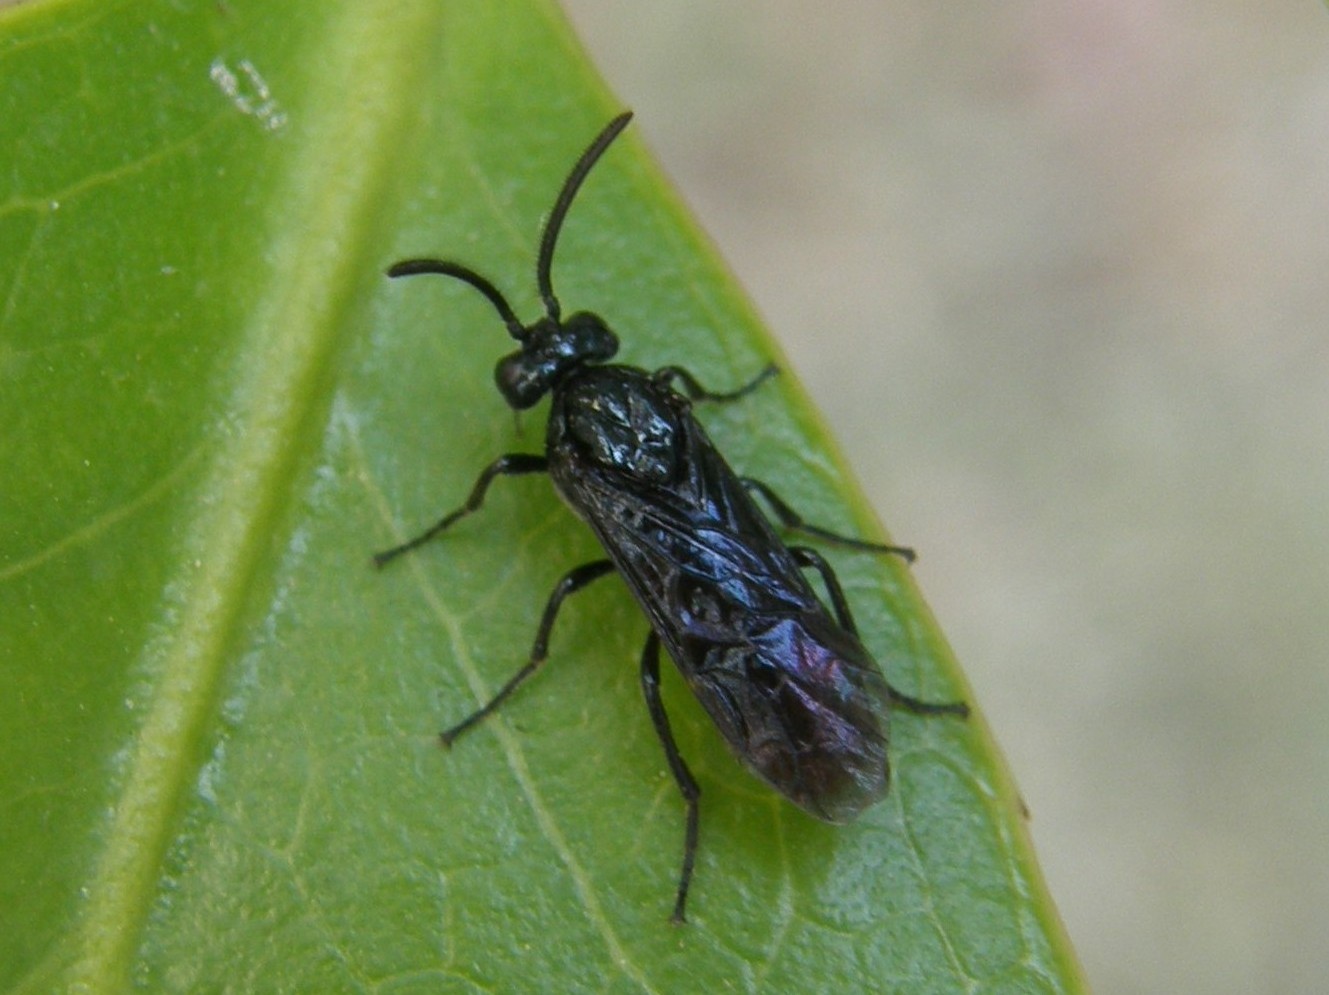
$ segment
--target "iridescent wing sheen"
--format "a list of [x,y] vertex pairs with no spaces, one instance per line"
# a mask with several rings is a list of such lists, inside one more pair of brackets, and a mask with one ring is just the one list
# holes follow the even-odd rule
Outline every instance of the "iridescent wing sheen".
[[857,637],[837,622],[816,595],[794,557],[696,422],[685,414],[678,437],[686,443],[679,465],[689,468],[688,480],[651,490],[592,464],[559,484],[570,491],[569,500],[592,527],[681,672],[737,757],[762,778],[809,813],[831,822],[846,822],[885,795],[888,782],[887,749],[889,694],[885,678]]

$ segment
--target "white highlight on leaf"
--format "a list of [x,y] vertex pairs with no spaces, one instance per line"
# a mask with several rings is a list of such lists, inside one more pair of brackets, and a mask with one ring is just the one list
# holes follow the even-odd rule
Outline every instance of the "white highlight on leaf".
[[250,61],[243,58],[238,64],[236,70],[232,70],[220,56],[211,63],[209,76],[222,92],[241,113],[255,117],[267,131],[276,131],[286,124],[288,116],[273,97],[266,81]]

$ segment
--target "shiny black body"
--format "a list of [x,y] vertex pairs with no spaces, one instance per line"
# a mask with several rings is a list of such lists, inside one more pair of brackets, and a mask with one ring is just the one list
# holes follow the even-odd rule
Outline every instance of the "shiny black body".
[[[462,265],[434,259],[407,260],[390,268],[392,277],[432,272],[464,281],[489,298],[520,347],[496,366],[496,383],[510,405],[519,410],[551,396],[544,454],[508,454],[485,468],[465,504],[417,538],[376,556],[378,566],[423,543],[480,507],[490,484],[497,476],[547,472],[564,500],[594,530],[608,557],[576,568],[563,577],[546,606],[528,662],[485,706],[441,735],[446,746],[498,707],[541,665],[558,610],[567,595],[612,572],[622,577],[649,618],[651,629],[641,661],[642,690],[673,774],[688,807],[683,867],[676,895],[673,919],[682,922],[697,843],[699,789],[677,749],[659,692],[658,646],[665,647],[737,758],[777,790],[812,815],[833,823],[847,822],[885,795],[889,783],[888,722],[893,704],[921,714],[967,715],[963,703],[926,704],[891,688],[859,638],[846,600],[830,566],[810,547],[788,546],[753,499],[759,495],[783,527],[853,548],[912,556],[908,550],[843,537],[806,523],[765,484],[734,473],[693,415],[693,402],[728,402],[743,396],[776,371],[770,367],[738,391],[709,392],[682,368],[667,367],[653,373],[632,366],[608,365],[618,341],[599,316],[583,311],[562,319],[550,276],[553,252],[564,216],[587,173],[631,117],[625,113],[609,124],[585,152],[565,182],[542,237],[536,275],[547,315],[524,326],[492,283]],[[831,609],[818,597],[804,572],[819,573],[830,597]]]
[[853,632],[833,619],[811,588],[796,557],[777,534],[690,411],[691,401],[637,368],[588,365],[563,382],[554,397],[548,425],[547,450],[551,479],[570,506],[590,525],[648,617],[655,632],[736,755],[767,782],[811,814],[832,822],[848,821],[886,793],[889,690],[884,678]]

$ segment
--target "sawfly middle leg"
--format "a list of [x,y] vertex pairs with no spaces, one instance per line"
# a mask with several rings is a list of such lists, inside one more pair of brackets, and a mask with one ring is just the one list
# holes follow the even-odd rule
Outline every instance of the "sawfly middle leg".
[[[802,568],[816,570],[824,582],[840,625],[854,635],[858,635],[857,628],[841,585],[830,564],[815,550],[809,547],[791,547],[791,551]],[[964,718],[969,715],[969,706],[963,702],[927,702],[905,694],[897,690],[888,680],[885,684],[891,703],[917,715],[952,715]]]
[[445,747],[450,747],[460,735],[498,709],[546,660],[548,642],[555,619],[564,599],[593,581],[614,571],[614,565],[608,559],[593,561],[573,569],[558,582],[547,603],[528,660],[500,689],[486,704],[455,725],[440,733],[440,740]]
[[773,491],[770,486],[759,480],[749,477],[741,477],[741,482],[745,488],[763,498],[775,515],[780,524],[791,531],[799,532],[834,544],[861,551],[898,555],[908,563],[912,563],[916,557],[914,550],[908,547],[883,544],[839,534],[809,523],[797,512]]

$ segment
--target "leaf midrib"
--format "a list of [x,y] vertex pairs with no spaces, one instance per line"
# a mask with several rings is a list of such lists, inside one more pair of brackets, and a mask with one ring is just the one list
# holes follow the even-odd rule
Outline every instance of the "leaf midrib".
[[122,783],[82,913],[67,983],[70,990],[113,991],[125,986],[184,792],[198,774],[198,744],[206,735],[231,646],[292,486],[318,415],[327,405],[319,384],[341,341],[340,331],[362,284],[377,269],[370,258],[392,185],[391,170],[410,131],[411,113],[429,60],[415,50],[437,36],[441,5],[379,0],[335,11],[322,35],[311,39],[303,62],[311,79],[300,92],[315,94],[302,117],[294,110],[288,127],[299,133],[271,203],[268,280],[255,291],[249,319],[241,327],[226,427],[218,430],[195,512],[180,569],[169,589],[179,590],[178,623],[145,650],[140,671],[157,676],[149,709],[128,751]]

